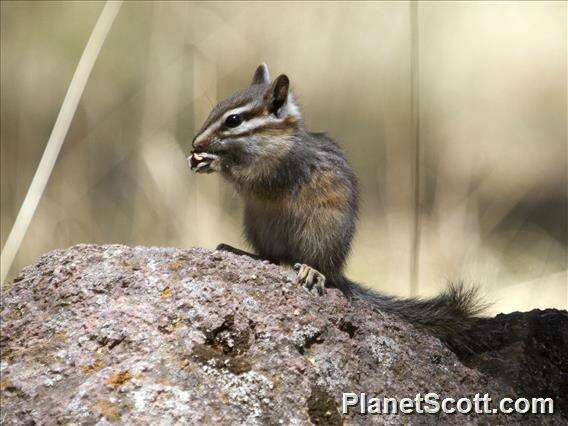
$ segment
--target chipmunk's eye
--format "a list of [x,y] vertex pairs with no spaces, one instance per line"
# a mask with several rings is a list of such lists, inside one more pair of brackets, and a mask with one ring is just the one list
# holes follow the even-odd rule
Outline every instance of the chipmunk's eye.
[[232,114],[227,117],[225,121],[225,125],[228,127],[233,128],[239,126],[242,122],[243,120],[241,115],[239,114]]

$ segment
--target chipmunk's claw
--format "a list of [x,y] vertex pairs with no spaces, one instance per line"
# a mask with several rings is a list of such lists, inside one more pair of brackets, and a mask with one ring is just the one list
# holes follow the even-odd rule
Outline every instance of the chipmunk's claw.
[[325,283],[326,277],[321,273],[315,269],[307,265],[298,263],[293,266],[293,268],[298,274],[295,280],[295,284],[299,284],[309,293],[321,296],[325,293]]

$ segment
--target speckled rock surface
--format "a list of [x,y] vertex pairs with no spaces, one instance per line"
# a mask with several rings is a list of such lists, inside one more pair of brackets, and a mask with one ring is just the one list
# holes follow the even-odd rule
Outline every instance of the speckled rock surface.
[[294,285],[287,269],[232,254],[209,250],[83,245],[48,253],[21,272],[9,289],[3,292],[1,384],[3,424],[105,424],[119,422],[125,424],[363,424],[512,423],[562,423],[563,418],[530,416],[506,417],[463,415],[399,415],[361,416],[352,411],[347,417],[339,414],[342,391],[400,398],[430,392],[455,398],[488,392],[494,399],[513,395],[512,389],[464,365],[436,339],[422,333],[394,317],[374,312],[361,303],[348,303],[337,290],[329,290],[323,298],[311,295]]

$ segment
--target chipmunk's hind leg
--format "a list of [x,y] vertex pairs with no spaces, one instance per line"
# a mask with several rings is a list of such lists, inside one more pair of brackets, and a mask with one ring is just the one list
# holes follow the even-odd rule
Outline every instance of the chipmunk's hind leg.
[[309,292],[320,296],[325,293],[325,285],[326,277],[322,273],[311,267],[305,264],[296,263],[294,266],[294,269],[298,274],[296,278],[295,283],[300,285]]
[[257,260],[267,260],[274,264],[278,265],[280,263],[277,261],[275,261],[271,259],[266,259],[258,255],[254,254],[248,252],[234,247],[223,243],[220,243],[216,248],[216,250],[225,251],[230,252],[237,255],[245,255]]

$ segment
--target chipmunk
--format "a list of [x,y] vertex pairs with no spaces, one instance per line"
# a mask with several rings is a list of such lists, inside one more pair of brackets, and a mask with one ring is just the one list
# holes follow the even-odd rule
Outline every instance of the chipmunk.
[[[267,66],[263,64],[256,69],[250,85],[216,105],[193,140],[194,150],[188,160],[192,169],[199,173],[218,172],[233,185],[244,201],[244,228],[246,237],[261,258],[277,263],[292,264],[297,272],[296,282],[312,293],[323,294],[326,286],[339,288],[346,297],[364,299],[379,310],[396,314],[418,327],[426,330],[438,337],[453,350],[460,351],[468,347],[462,332],[470,328],[480,308],[474,289],[465,289],[461,285],[453,286],[437,297],[427,300],[413,298],[403,299],[385,295],[362,286],[345,277],[343,271],[356,228],[359,195],[357,179],[338,144],[324,133],[313,133],[305,128],[300,110],[291,90],[289,78],[284,73],[271,82]],[[217,249],[227,250],[240,254],[250,254],[222,243]]]

